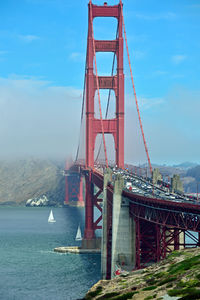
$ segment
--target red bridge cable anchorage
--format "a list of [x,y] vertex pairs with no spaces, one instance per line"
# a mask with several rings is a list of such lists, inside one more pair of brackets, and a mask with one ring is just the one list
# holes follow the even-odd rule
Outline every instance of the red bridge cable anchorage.
[[103,138],[104,150],[105,154],[106,166],[108,169],[108,161],[106,148],[105,137],[103,125],[102,113],[101,106],[100,96],[99,87],[98,75],[97,70],[96,55],[95,46],[94,35],[93,26],[92,11],[92,7],[91,0],[90,1],[90,17],[92,32],[93,51],[94,52],[95,66],[96,78],[96,82],[98,94],[99,109],[100,115],[101,129]]
[[[137,111],[139,120],[140,127],[143,139],[143,141],[147,157],[150,170],[151,174],[152,172],[152,166],[150,160],[150,159],[146,142],[144,134],[144,132],[141,119],[138,103],[135,87],[133,79],[133,75],[131,65],[129,52],[128,47],[126,32],[125,27],[123,12],[123,10],[121,9],[123,24],[124,33],[126,46],[127,53],[129,65],[131,77],[132,85],[134,93],[135,100],[136,106]],[[122,4],[121,0],[120,1],[121,6]]]

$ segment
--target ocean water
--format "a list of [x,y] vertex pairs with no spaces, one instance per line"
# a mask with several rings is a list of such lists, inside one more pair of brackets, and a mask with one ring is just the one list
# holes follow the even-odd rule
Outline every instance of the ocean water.
[[50,208],[6,207],[0,206],[0,300],[34,300],[46,299],[50,300],[69,299],[79,299],[83,297],[90,287],[100,279],[100,254],[61,254],[53,252],[54,247],[63,246],[80,245],[80,242],[74,242],[74,240],[79,222],[83,231],[84,221],[84,208],[75,208],[71,207],[61,208],[53,208],[53,212],[57,223],[50,224],[47,222],[50,211]]

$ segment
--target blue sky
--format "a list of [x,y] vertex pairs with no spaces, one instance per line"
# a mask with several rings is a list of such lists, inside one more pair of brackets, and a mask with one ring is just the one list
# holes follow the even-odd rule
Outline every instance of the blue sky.
[[[62,157],[75,152],[78,137],[81,103],[81,94],[83,86],[87,31],[87,1],[47,0],[2,0],[0,4],[0,98],[1,118],[0,122],[1,156],[22,156],[26,155],[57,156]],[[199,162],[200,146],[200,115],[200,3],[196,0],[171,0],[167,1],[149,0],[124,0],[124,16],[135,83],[146,137],[152,162],[161,163],[178,163],[186,160]],[[100,19],[94,20],[94,32],[97,39],[114,38],[116,33],[116,20]],[[126,106],[129,112],[126,129],[129,137],[126,146],[126,154],[127,160],[131,161],[134,141],[130,143],[131,135],[131,119],[130,110],[135,117],[133,100],[130,100],[131,89],[128,88]],[[111,72],[107,68],[110,56],[104,57],[98,54],[97,61],[99,68],[99,74]],[[125,67],[126,83],[129,78],[128,68],[125,57]],[[105,1],[97,0],[93,3],[101,5]],[[108,1],[108,4],[115,4],[119,1]]]

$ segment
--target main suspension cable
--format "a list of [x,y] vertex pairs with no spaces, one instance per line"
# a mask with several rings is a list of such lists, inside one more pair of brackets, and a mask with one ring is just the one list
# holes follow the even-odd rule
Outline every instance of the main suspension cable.
[[87,46],[86,56],[85,65],[85,73],[84,80],[83,91],[82,102],[81,117],[81,122],[80,126],[79,139],[77,150],[75,161],[79,160],[78,159],[79,152],[80,148],[81,134],[81,130],[83,122],[84,108],[85,100],[85,96],[86,82],[86,78],[87,62],[88,48],[88,44]]
[[132,85],[135,99],[136,107],[138,115],[140,127],[143,139],[143,141],[147,157],[150,170],[150,171],[152,175],[152,167],[150,159],[146,142],[144,134],[144,132],[141,119],[138,103],[137,96],[136,97],[136,92],[134,83],[132,70],[131,65],[129,52],[128,48],[127,37],[125,27],[123,12],[122,8],[122,4],[121,0],[120,1],[122,17],[123,26],[125,39],[127,53],[129,65],[131,77]]
[[108,167],[108,161],[106,148],[105,137],[103,123],[102,114],[101,105],[100,96],[99,87],[99,83],[97,69],[96,54],[95,45],[94,34],[93,27],[92,10],[92,4],[90,0],[90,18],[92,33],[92,38],[93,48],[95,64],[96,82],[97,89],[98,93],[98,97],[99,107],[100,116],[101,130],[103,138],[104,149],[106,164],[107,169]]

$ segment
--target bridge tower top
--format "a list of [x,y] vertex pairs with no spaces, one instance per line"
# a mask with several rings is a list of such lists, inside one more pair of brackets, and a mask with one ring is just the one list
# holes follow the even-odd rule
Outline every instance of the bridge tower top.
[[[122,1],[120,1],[118,5],[109,6],[105,1],[103,6],[96,5],[90,0],[88,6],[88,29],[87,52],[86,87],[86,166],[93,168],[94,164],[94,159],[95,141],[98,134],[102,134],[104,143],[105,158],[107,159],[105,140],[105,134],[112,134],[114,139],[115,147],[115,160],[118,167],[123,168],[124,166],[124,77],[123,54],[123,38]],[[94,40],[93,23],[93,19],[97,17],[113,17],[118,19],[118,32],[115,40]],[[113,52],[117,59],[117,71],[116,75],[106,76],[98,76],[96,67],[94,73],[94,61],[96,66],[96,52]],[[116,102],[115,118],[111,119],[102,119],[100,96],[99,89],[110,89],[114,91]],[[94,99],[96,91],[98,92],[99,102],[100,119],[94,118]]]

